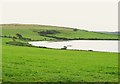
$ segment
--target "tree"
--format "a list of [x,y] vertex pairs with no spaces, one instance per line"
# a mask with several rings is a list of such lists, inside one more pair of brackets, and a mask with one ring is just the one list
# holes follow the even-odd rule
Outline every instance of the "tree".
[[78,29],[73,29],[73,31],[78,31]]
[[21,34],[17,33],[16,36],[20,39],[24,38],[23,37]]
[[16,40],[16,37],[12,37],[12,39],[15,43]]

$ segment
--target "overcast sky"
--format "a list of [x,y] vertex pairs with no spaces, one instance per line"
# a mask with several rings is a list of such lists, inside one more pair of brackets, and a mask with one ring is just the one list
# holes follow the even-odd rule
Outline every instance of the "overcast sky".
[[71,2],[65,1],[67,2],[53,2],[55,1],[49,2],[35,2],[34,0],[31,2],[24,1],[20,2],[14,2],[16,1],[10,2],[6,2],[2,3],[2,12],[1,10],[2,21],[0,21],[0,23],[19,23],[36,24],[48,25],[61,26],[71,27],[78,28],[93,31],[118,31],[118,7],[117,2],[97,2],[91,1],[93,2],[73,2],[75,1]]

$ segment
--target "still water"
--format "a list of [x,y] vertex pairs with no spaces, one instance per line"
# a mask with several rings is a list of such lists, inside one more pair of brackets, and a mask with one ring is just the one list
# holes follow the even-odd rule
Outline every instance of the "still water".
[[67,49],[82,50],[91,50],[95,51],[110,52],[118,52],[118,41],[116,40],[72,40],[68,41],[59,41],[55,42],[51,41],[36,41],[30,42],[28,43],[34,46],[38,46],[51,48],[55,48],[60,49],[64,47],[65,46],[67,46]]

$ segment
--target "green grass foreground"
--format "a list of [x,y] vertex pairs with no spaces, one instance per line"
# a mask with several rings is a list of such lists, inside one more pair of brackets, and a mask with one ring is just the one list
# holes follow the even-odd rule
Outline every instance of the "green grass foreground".
[[[3,72],[2,74],[3,78],[3,82],[118,82],[118,53],[103,52],[85,51],[64,50],[51,49],[39,48],[23,46],[18,46],[7,44],[6,43],[6,42],[10,42],[13,40],[10,38],[4,38],[3,36],[2,47],[2,68]],[[110,38],[114,39],[118,39],[116,35],[104,34],[91,32],[87,32],[86,31],[82,30],[73,31],[73,29],[68,29],[58,28],[49,26],[19,25],[5,25],[2,30],[3,34],[1,35],[6,36],[16,36],[16,32],[20,34],[24,37],[30,38],[33,40],[57,40],[59,39],[44,36],[39,34],[37,32],[49,30],[56,30],[62,33],[51,34],[47,34],[50,36],[53,35],[59,37],[57,38],[61,38],[64,34],[64,38],[75,38],[79,37],[80,38],[101,38],[110,39]],[[15,41],[27,43],[27,41],[22,41],[18,39]],[[83,35],[79,32],[86,32]],[[65,35],[68,34],[70,35]],[[91,35],[90,37],[88,36]]]
[[118,55],[115,53],[96,52],[82,51],[61,50],[48,49],[34,48],[30,47],[12,46],[3,46],[3,81],[8,82],[6,81],[19,82],[117,82],[118,80]]

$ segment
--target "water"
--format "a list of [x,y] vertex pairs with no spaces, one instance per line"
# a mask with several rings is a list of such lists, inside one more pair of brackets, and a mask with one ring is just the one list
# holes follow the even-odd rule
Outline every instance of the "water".
[[118,52],[118,41],[114,40],[74,40],[70,41],[61,41],[57,42],[45,41],[38,41],[30,42],[28,43],[34,46],[39,46],[51,48],[55,48],[60,49],[64,47],[65,46],[67,46],[67,49],[82,50],[91,50],[95,51],[110,52]]

